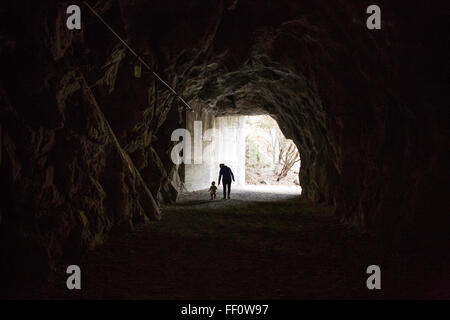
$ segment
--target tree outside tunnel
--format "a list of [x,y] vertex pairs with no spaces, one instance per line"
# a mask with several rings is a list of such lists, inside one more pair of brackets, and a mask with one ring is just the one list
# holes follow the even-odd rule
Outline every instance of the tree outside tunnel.
[[246,120],[246,184],[264,184],[275,185],[279,184],[293,186],[299,186],[300,155],[296,145],[292,140],[285,137],[281,131],[276,121],[270,115],[263,115],[259,116],[249,116]]

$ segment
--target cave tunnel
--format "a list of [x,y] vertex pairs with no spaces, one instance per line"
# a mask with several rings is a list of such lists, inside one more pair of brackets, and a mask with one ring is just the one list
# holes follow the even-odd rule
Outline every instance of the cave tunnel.
[[[169,299],[244,298],[449,298],[450,277],[449,270],[449,116],[449,9],[432,9],[425,0],[406,5],[401,1],[375,1],[383,11],[381,30],[369,30],[366,25],[368,1],[288,1],[221,0],[217,1],[137,1],[93,0],[87,2],[138,55],[140,60],[80,1],[82,30],[68,30],[66,1],[3,1],[0,5],[0,99],[1,103],[0,150],[1,191],[0,232],[1,297],[165,298]],[[213,143],[203,136],[210,128],[239,127],[245,116],[270,115],[278,124],[284,136],[294,142],[302,159],[299,175],[301,194],[250,201],[242,189],[235,200],[211,202],[205,190],[216,175],[223,158],[231,155],[230,168],[236,168],[236,186],[246,181],[241,169],[245,163],[245,136],[238,133],[234,141]],[[177,128],[190,132],[192,163],[175,163],[172,151],[181,140],[172,138]],[[67,264],[78,264],[85,273],[83,295],[65,289]],[[365,278],[368,265],[380,265],[383,272],[383,290],[367,290]],[[210,164],[194,163],[198,145],[217,155]],[[120,266],[125,259],[131,269],[125,272]],[[118,279],[112,289],[108,277]]]

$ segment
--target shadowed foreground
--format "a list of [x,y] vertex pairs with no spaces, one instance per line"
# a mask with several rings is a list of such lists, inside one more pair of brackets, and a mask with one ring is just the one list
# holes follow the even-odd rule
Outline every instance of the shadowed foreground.
[[[186,194],[177,205],[164,207],[162,221],[139,228],[130,234],[114,236],[102,247],[86,256],[80,265],[82,272],[82,290],[69,292],[65,287],[65,268],[61,266],[60,274],[46,294],[50,298],[117,299],[293,299],[421,297],[425,298],[448,297],[448,279],[442,277],[448,270],[443,264],[435,265],[432,270],[418,266],[407,269],[414,257],[389,257],[380,250],[376,240],[349,229],[337,222],[329,207],[322,205],[316,206],[300,201],[297,196],[279,196],[280,200],[269,202],[260,201],[260,197],[250,192],[245,193],[248,201],[240,200],[242,194],[236,191],[232,200],[205,201],[205,192]],[[366,267],[376,263],[382,267],[382,290],[370,291],[366,288]],[[278,196],[272,195],[266,198],[274,199]]]

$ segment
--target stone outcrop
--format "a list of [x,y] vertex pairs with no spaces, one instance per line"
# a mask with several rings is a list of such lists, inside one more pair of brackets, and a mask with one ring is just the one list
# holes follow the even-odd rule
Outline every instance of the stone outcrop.
[[[369,31],[365,26],[367,2],[361,1],[203,1],[122,1],[100,0],[90,2],[166,81],[189,101],[219,115],[268,113],[275,118],[286,136],[296,142],[302,158],[300,181],[305,199],[330,202],[341,220],[368,231],[385,233],[387,241],[414,241],[418,246],[430,241],[448,244],[448,163],[448,70],[448,9],[436,9],[424,1],[406,5],[400,1],[378,1],[383,13],[383,30]],[[7,1],[0,4],[2,27],[0,32],[1,170],[2,201],[0,216],[1,258],[3,271],[21,270],[33,262],[38,273],[49,267],[54,258],[100,244],[111,229],[131,228],[134,223],[159,219],[158,201],[175,201],[184,167],[174,167],[170,159],[170,134],[176,128],[184,126],[185,107],[145,70],[141,79],[134,78],[133,71],[137,61],[123,46],[87,9],[83,8],[83,27],[80,32],[65,29],[65,1]]]

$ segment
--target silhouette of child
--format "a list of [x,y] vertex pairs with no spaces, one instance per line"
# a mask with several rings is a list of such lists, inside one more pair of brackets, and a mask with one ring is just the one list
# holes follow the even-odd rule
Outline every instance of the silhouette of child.
[[215,185],[215,181],[212,181],[211,185],[209,189],[210,195],[211,196],[211,200],[215,199],[216,197],[216,193],[217,187]]

